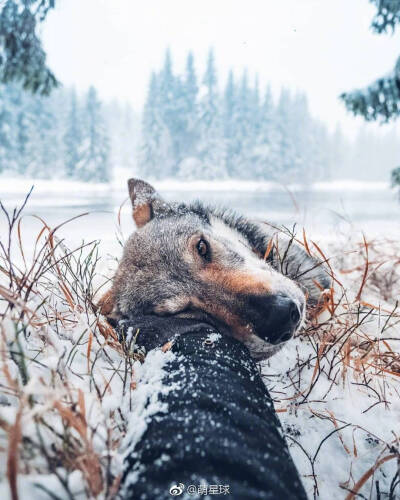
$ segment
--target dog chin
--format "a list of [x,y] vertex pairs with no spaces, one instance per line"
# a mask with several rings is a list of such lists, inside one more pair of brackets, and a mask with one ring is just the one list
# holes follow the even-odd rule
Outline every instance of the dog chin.
[[265,360],[271,357],[282,349],[286,342],[275,345],[269,343],[257,336],[253,334],[245,340],[244,343],[249,350],[251,355],[254,360],[260,361]]

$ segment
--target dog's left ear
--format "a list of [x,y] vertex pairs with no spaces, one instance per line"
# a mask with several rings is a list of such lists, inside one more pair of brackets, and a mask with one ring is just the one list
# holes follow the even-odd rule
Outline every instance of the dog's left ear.
[[128,189],[133,211],[133,218],[138,228],[142,227],[152,219],[159,213],[170,211],[169,205],[165,202],[151,185],[144,181],[139,179],[132,179],[134,178],[128,180]]

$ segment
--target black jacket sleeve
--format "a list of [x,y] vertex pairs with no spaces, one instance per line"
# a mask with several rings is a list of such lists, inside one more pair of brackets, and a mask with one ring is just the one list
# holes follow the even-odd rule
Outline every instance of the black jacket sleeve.
[[133,451],[125,458],[119,498],[130,499],[168,499],[176,492],[180,498],[218,498],[226,497],[240,500],[253,499],[307,499],[306,495],[289,452],[269,394],[246,347],[234,339],[220,335],[211,328],[201,325],[178,337],[172,348],[177,356],[166,366],[165,384],[177,384],[178,388],[161,397],[168,406],[168,412],[155,415],[151,420],[144,435]]

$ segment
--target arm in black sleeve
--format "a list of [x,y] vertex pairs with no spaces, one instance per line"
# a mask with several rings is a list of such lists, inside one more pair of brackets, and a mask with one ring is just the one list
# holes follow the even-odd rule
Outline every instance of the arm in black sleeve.
[[[160,399],[169,406],[167,412],[154,415],[149,424],[145,433],[132,452],[125,457],[120,497],[126,499],[171,499],[170,489],[174,484],[183,487],[181,498],[202,498],[208,490],[209,498],[225,496],[239,500],[286,499],[297,499],[302,500],[307,498],[283,436],[281,427],[268,392],[246,347],[235,339],[218,334],[215,330],[203,324],[188,330],[176,339],[172,348],[176,355],[165,367],[164,384],[177,386]],[[189,485],[200,486],[197,495],[187,489]]]

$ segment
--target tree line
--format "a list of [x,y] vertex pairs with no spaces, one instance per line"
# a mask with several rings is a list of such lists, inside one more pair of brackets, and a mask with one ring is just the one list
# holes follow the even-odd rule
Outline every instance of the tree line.
[[73,89],[60,88],[45,96],[24,91],[21,83],[0,84],[0,174],[38,178],[65,178],[91,182],[109,182],[121,166],[127,170],[120,175],[134,175],[151,179],[176,178],[183,179],[250,179],[269,180],[285,183],[309,183],[317,180],[355,178],[367,180],[388,179],[392,168],[398,164],[397,138],[393,130],[382,136],[362,129],[354,141],[347,140],[339,127],[331,133],[310,115],[305,94],[282,89],[276,100],[269,87],[261,91],[256,76],[251,82],[246,71],[238,79],[231,71],[224,86],[219,85],[214,56],[211,50],[205,72],[200,79],[197,74],[193,54],[188,54],[185,71],[181,76],[173,71],[171,53],[167,52],[162,70],[151,75],[146,103],[141,113],[137,115],[128,103],[102,102],[95,88],[91,87],[87,92],[78,93]]
[[[95,89],[88,93],[85,105],[74,97],[53,98],[59,82],[48,66],[39,34],[39,27],[55,4],[54,0],[8,0],[0,3],[0,103],[0,171],[38,176],[58,175],[95,181],[111,179],[113,165],[123,165],[135,168],[138,175],[157,177],[178,176],[184,178],[246,177],[287,181],[349,176],[365,178],[366,168],[376,179],[399,162],[388,133],[385,138],[385,147],[374,135],[375,148],[362,132],[354,145],[344,139],[339,129],[332,135],[327,134],[325,127],[310,117],[305,96],[300,94],[292,95],[283,88],[278,103],[273,102],[269,89],[260,93],[257,80],[250,85],[246,72],[238,81],[231,72],[223,92],[218,85],[213,53],[210,53],[206,72],[198,83],[192,54],[188,55],[185,75],[173,75],[171,57],[167,52],[163,70],[152,74],[143,119],[141,147],[137,155],[135,143],[139,134],[137,127],[132,127],[132,113],[123,114],[119,111],[108,118],[112,126],[109,136],[102,128],[102,115]],[[400,113],[400,58],[392,71],[366,88],[342,94],[342,99],[349,110],[369,121],[396,119]],[[371,25],[376,34],[395,32],[400,22],[400,0],[369,0],[377,9]],[[52,100],[24,97],[21,88],[42,96],[52,93]],[[400,186],[400,166],[391,172],[393,185]],[[363,158],[362,169],[357,171],[357,158]],[[70,121],[65,118],[67,100],[69,104]],[[83,121],[72,119],[80,114]],[[117,134],[115,124],[122,126]]]
[[[132,111],[128,104],[122,107],[115,103],[104,105],[100,100],[96,90],[93,86],[83,95],[78,95],[74,89],[65,89],[55,90],[49,97],[25,92],[19,84],[5,84],[0,87],[0,172],[9,175],[23,175],[35,178],[59,177],[91,182],[108,182],[113,176],[113,163],[123,161],[127,166],[132,165],[133,150],[122,159],[122,140],[131,145],[133,134],[131,120]],[[114,131],[112,135],[110,123]]]
[[184,75],[173,74],[171,54],[168,49],[162,71],[152,73],[142,119],[142,141],[139,157],[140,170],[147,176],[162,178],[174,177],[210,179],[221,178],[264,179],[287,182],[325,178],[329,175],[331,138],[323,124],[311,116],[305,94],[300,92],[293,94],[283,88],[277,103],[274,100],[269,86],[261,92],[257,75],[251,83],[246,71],[237,79],[231,70],[223,90],[219,86],[214,54],[210,49],[204,75],[199,79],[196,73],[193,53],[188,54]]

